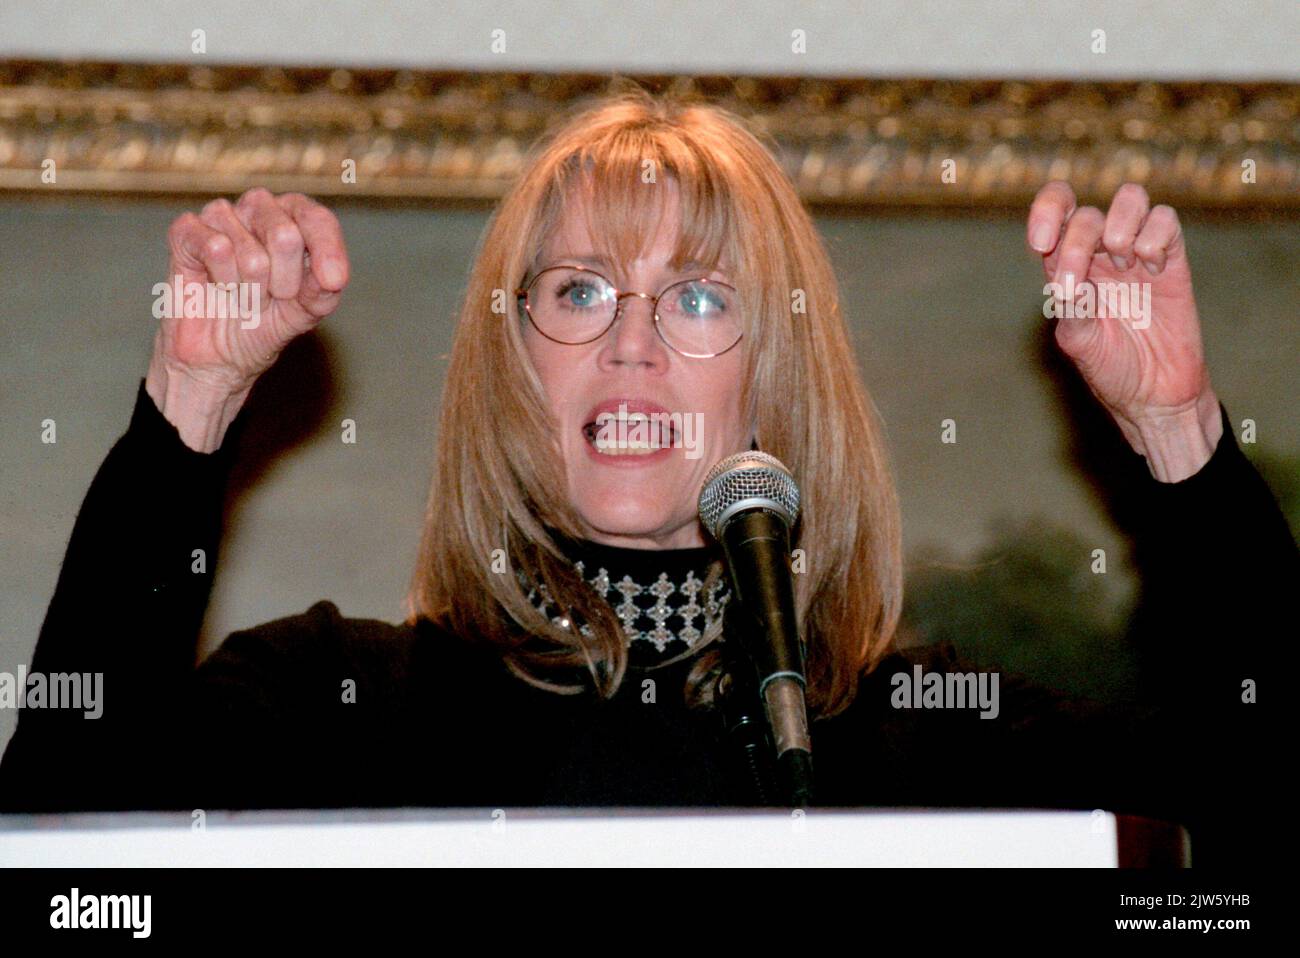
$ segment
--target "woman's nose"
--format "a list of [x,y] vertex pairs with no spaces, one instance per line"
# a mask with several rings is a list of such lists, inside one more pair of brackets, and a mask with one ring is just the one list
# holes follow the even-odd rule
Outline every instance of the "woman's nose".
[[656,332],[653,299],[638,295],[631,295],[621,300],[618,314],[609,333],[609,338],[605,352],[610,362],[637,365],[664,365],[667,360],[666,348]]

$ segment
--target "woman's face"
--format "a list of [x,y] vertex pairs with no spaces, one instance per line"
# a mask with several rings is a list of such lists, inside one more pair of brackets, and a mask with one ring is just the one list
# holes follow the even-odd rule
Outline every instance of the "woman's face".
[[[525,342],[558,426],[570,500],[587,527],[586,537],[604,544],[634,548],[681,548],[705,544],[696,507],[705,473],[722,457],[750,448],[754,432],[742,422],[740,399],[744,341],[713,358],[689,358],[670,349],[655,331],[652,297],[674,282],[702,277],[735,285],[735,277],[725,270],[674,272],[669,267],[679,216],[676,184],[668,179],[662,186],[670,191],[658,231],[646,255],[633,263],[609,264],[599,259],[581,211],[572,202],[542,248],[529,276],[556,264],[597,270],[620,291],[646,292],[651,298],[626,297],[613,327],[597,340],[579,345],[560,344],[541,335],[529,322],[524,325]],[[671,421],[672,437],[652,427]],[[651,451],[645,455],[642,440],[650,437]],[[617,419],[625,412],[628,420],[621,429]]]

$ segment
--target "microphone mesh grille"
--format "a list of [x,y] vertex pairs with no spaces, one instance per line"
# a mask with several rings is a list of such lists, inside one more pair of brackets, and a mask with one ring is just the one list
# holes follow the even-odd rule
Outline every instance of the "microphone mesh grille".
[[718,462],[707,475],[699,498],[699,512],[702,523],[714,538],[719,536],[722,524],[739,506],[767,508],[781,514],[792,528],[799,513],[799,490],[791,474],[777,458],[766,453],[751,451],[733,455]]

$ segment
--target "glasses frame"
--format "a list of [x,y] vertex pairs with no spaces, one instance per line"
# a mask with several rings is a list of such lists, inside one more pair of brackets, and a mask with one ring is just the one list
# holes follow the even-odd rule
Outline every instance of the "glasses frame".
[[[613,282],[595,270],[588,268],[558,264],[539,271],[526,285],[516,288],[515,294],[533,328],[544,337],[561,345],[584,345],[595,341],[606,335],[620,316],[625,297],[636,297],[652,300],[652,309],[656,334],[668,349],[688,358],[706,359],[720,356],[734,348],[744,337],[743,329],[729,346],[717,352],[705,354],[689,353],[673,345],[664,334],[658,310],[659,301],[664,293],[683,283],[702,282],[723,287],[738,295],[738,291],[730,284],[704,277],[680,279],[668,284],[653,297],[646,293],[619,290]],[[615,293],[615,309],[610,321],[600,332],[586,340],[575,342],[560,340],[546,333],[532,315],[528,300],[529,291],[545,273],[561,269],[588,273],[604,282]]]

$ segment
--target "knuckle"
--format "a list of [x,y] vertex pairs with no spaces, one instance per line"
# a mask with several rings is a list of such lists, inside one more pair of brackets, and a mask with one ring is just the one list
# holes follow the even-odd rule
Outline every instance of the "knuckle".
[[245,192],[238,201],[239,205],[246,206],[260,203],[272,198],[270,191],[264,187],[254,187]]
[[338,223],[337,218],[333,212],[324,206],[317,204],[312,204],[303,213],[304,217],[311,222],[319,226],[331,228],[336,227]]
[[205,240],[203,249],[207,255],[215,257],[224,257],[233,252],[233,245],[229,237],[220,233],[214,233]]
[[201,223],[199,219],[193,212],[187,211],[174,219],[169,227],[168,232],[169,239],[173,240],[177,240],[184,234],[194,228],[195,224]]
[[1134,245],[1136,251],[1144,257],[1158,253],[1163,249],[1164,243],[1159,237],[1149,234],[1144,233],[1137,240]]
[[285,251],[291,251],[302,243],[301,233],[296,226],[288,222],[284,222],[271,227],[268,232],[268,242],[278,250]]
[[203,216],[212,216],[223,215],[232,210],[232,206],[228,200],[224,198],[218,198],[207,203],[202,209]]
[[247,252],[241,259],[241,271],[252,276],[263,275],[269,270],[270,262],[269,256],[258,247]]

